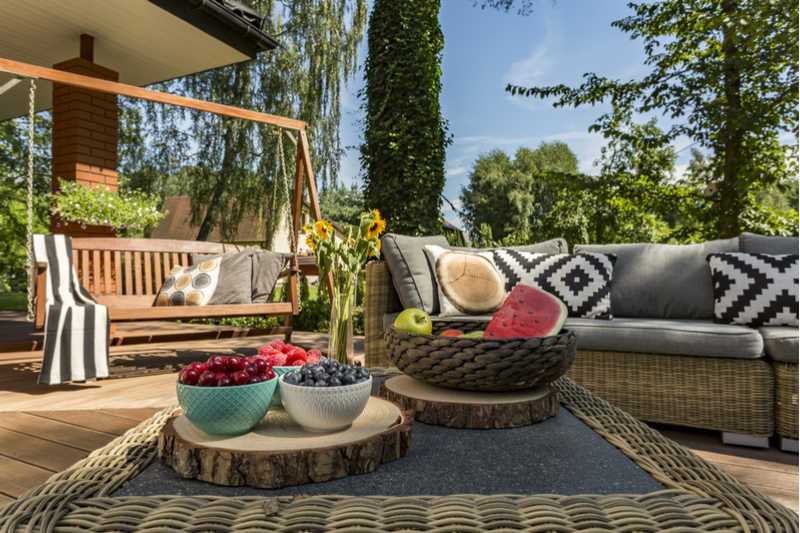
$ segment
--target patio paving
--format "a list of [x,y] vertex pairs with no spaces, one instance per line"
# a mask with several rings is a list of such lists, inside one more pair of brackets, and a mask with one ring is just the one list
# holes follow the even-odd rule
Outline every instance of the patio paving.
[[[4,353],[0,362],[0,484],[0,504],[39,483],[55,470],[66,466],[126,429],[132,427],[158,409],[175,403],[174,376],[167,374],[108,380],[96,383],[48,387],[36,385],[30,366],[41,356],[38,352]],[[667,436],[691,448],[700,456],[717,464],[735,476],[794,510],[798,509],[798,475],[797,456],[772,449],[764,450],[725,446],[720,443],[718,434],[681,428],[660,428]],[[262,345],[268,337],[246,337],[218,340],[199,340],[147,345],[146,349],[213,351],[222,348]],[[297,342],[324,346],[327,338],[323,335],[299,332],[293,339]],[[127,353],[144,350],[143,346],[120,346],[112,348],[112,354]]]

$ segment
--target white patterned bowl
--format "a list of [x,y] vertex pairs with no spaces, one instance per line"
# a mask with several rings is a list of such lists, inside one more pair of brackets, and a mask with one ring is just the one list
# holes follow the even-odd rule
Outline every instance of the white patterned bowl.
[[371,394],[372,384],[372,377],[365,381],[351,385],[332,387],[307,387],[289,384],[284,381],[285,375],[280,378],[279,384],[283,406],[292,419],[309,431],[318,432],[326,432],[346,429],[363,411]]

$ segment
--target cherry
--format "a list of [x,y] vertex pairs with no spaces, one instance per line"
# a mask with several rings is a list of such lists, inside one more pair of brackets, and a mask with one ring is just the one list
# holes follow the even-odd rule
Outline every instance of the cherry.
[[223,387],[232,386],[234,383],[230,376],[226,374],[222,374],[222,377],[217,378],[217,386],[219,387]]
[[227,357],[220,355],[214,355],[209,358],[208,363],[208,369],[213,372],[223,372],[226,370],[227,362]]
[[262,382],[266,380],[263,376],[257,375],[252,375],[250,379],[250,384],[258,383]]
[[254,362],[255,366],[258,374],[264,374],[271,370],[271,366],[266,360],[258,358]]
[[204,362],[192,362],[189,366],[189,368],[191,368],[196,371],[199,375],[208,370],[208,365]]
[[196,385],[199,379],[200,375],[194,368],[188,367],[182,370],[179,375],[179,381],[184,384],[191,385]]
[[205,387],[216,386],[217,381],[215,372],[208,370],[201,374],[198,380],[198,385]]
[[271,369],[269,369],[265,375],[266,379],[269,380],[274,379],[276,375],[275,376],[275,372]]
[[232,374],[231,378],[235,385],[244,385],[250,383],[251,376],[247,372],[242,370],[243,371],[238,371]]
[[255,364],[256,363],[247,363],[245,370],[250,376],[255,376],[259,374],[258,370]]
[[244,357],[233,356],[233,357],[228,358],[227,372],[232,373],[244,370],[247,363]]

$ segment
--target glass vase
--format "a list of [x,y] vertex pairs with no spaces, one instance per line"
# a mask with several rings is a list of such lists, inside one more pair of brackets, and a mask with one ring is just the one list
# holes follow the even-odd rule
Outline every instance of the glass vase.
[[328,357],[346,364],[353,359],[354,352],[353,329],[353,312],[355,307],[356,287],[357,274],[347,277],[341,285],[334,284],[331,302],[330,328],[329,335]]

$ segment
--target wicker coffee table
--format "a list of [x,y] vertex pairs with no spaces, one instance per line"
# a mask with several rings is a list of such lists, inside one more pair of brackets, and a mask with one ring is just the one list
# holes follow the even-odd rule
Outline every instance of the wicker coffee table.
[[[595,464],[612,457],[629,462],[621,479],[602,478],[596,471],[567,472],[560,468],[536,481],[543,489],[535,493],[508,486],[508,479],[523,479],[519,476],[495,477],[493,486],[464,488],[456,482],[423,485],[403,493],[403,478],[377,480],[392,468],[425,458],[414,456],[415,451],[428,457],[431,471],[436,469],[434,445],[447,448],[448,442],[439,438],[427,441],[416,436],[427,428],[416,422],[410,455],[371,474],[338,480],[360,480],[363,491],[351,490],[346,493],[327,483],[296,487],[296,492],[277,491],[243,492],[252,489],[216,488],[228,491],[225,496],[210,494],[212,486],[161,484],[148,488],[146,480],[154,475],[157,435],[175,409],[165,410],[0,510],[0,531],[212,531],[227,532],[264,531],[409,531],[472,532],[492,530],[515,531],[695,531],[797,531],[797,515],[631,417],[566,379],[555,382],[565,412],[560,416],[526,428],[495,430],[461,430],[428,426],[449,433],[456,445],[470,433],[514,432],[543,430],[550,424],[574,421],[595,445],[564,441],[564,445],[602,454]],[[557,478],[571,476],[593,483],[583,495],[577,482],[559,486]],[[523,464],[523,471],[538,472],[536,464]],[[149,494],[159,490],[181,495]],[[453,494],[451,488],[474,494]]]

